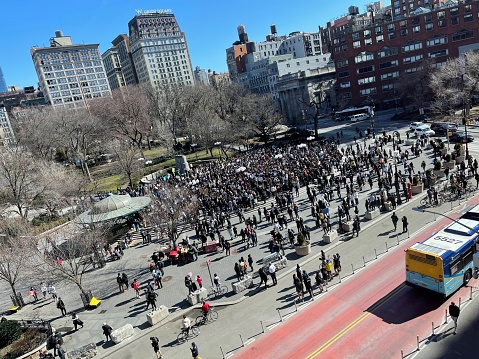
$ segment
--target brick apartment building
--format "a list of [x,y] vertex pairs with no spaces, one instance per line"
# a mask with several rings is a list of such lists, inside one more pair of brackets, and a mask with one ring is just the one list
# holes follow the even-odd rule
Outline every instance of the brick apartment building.
[[392,6],[387,8],[388,16],[379,17],[375,19],[373,14],[368,22],[361,21],[359,24],[349,21],[340,25],[328,23],[327,27],[322,29],[323,33],[327,34],[329,47],[335,63],[339,105],[351,104],[357,106],[373,103],[378,107],[393,107],[398,95],[396,88],[398,80],[403,75],[421,71],[423,61],[431,59],[438,68],[450,58],[457,57],[468,51],[479,50],[479,1],[449,2],[429,8],[420,7],[401,16],[390,16],[396,0],[392,0]]

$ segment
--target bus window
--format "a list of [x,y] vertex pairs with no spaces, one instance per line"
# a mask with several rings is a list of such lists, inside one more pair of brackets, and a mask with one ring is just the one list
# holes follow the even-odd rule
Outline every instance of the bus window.
[[472,260],[473,262],[473,248],[470,248],[465,254],[464,252],[463,258],[463,262],[464,266],[465,266],[471,262]]
[[460,258],[459,258],[454,261],[454,262],[450,264],[450,275],[452,276],[461,271],[463,267],[462,262]]

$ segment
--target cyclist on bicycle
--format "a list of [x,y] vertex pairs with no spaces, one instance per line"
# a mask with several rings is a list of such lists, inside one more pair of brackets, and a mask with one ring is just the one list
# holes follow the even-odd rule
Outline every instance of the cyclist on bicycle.
[[213,280],[214,284],[217,288],[218,289],[220,288],[221,284],[219,276],[215,273],[214,276]]
[[209,312],[210,308],[210,304],[203,300],[202,302],[202,306],[201,309],[204,317],[206,318]]
[[191,326],[191,320],[185,315],[183,315],[182,326],[181,324],[181,329],[184,333],[185,331],[187,335],[189,335],[189,331]]

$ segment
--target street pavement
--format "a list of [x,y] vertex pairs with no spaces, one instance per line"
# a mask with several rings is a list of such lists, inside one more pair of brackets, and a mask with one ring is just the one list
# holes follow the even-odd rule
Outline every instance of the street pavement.
[[[232,246],[232,255],[227,257],[222,253],[201,255],[197,262],[172,266],[166,263],[164,288],[158,290],[158,304],[166,305],[170,310],[170,316],[165,322],[151,328],[146,321],[145,299],[135,299],[131,290],[119,294],[115,278],[118,272],[126,272],[131,280],[138,278],[143,285],[150,281],[148,268],[149,258],[157,244],[144,245],[139,240],[129,249],[121,260],[108,263],[105,268],[91,271],[84,278],[85,287],[92,290],[93,294],[102,300],[101,306],[93,311],[83,311],[77,287],[67,282],[55,283],[59,295],[63,298],[68,312],[76,311],[85,323],[85,327],[77,332],[73,331],[70,317],[61,317],[52,300],[41,301],[27,306],[8,318],[17,319],[28,319],[39,318],[51,320],[54,327],[64,333],[65,342],[64,347],[67,352],[89,343],[96,343],[100,358],[112,355],[127,358],[129,353],[154,355],[148,341],[150,333],[161,338],[162,350],[167,358],[184,358],[189,352],[186,344],[179,346],[175,345],[175,339],[180,327],[180,317],[184,313],[196,318],[197,310],[192,311],[186,300],[187,290],[182,282],[186,273],[201,274],[207,288],[211,285],[206,260],[211,259],[211,274],[218,273],[222,282],[230,287],[235,280],[233,265],[242,256],[246,259],[250,253],[256,262],[268,254],[267,244],[270,239],[271,226],[263,222],[258,229],[259,246],[247,249],[240,245]],[[285,249],[289,262],[288,267],[278,273],[279,285],[265,291],[254,288],[238,294],[228,293],[225,297],[210,301],[218,308],[220,320],[201,329],[201,333],[197,340],[200,344],[200,356],[210,358],[222,358],[220,345],[224,352],[230,352],[241,343],[238,332],[244,333],[244,340],[262,330],[259,321],[262,317],[264,327],[278,321],[277,307],[284,312],[293,309],[291,273],[298,262],[310,272],[317,270],[319,262],[316,258],[322,248],[328,256],[340,252],[344,274],[362,265],[363,257],[368,260],[375,256],[374,249],[379,253],[393,247],[398,240],[404,239],[407,235],[390,233],[392,226],[389,214],[382,214],[378,219],[362,223],[362,231],[357,239],[347,234],[332,244],[321,243],[322,230],[316,229],[312,230],[312,253],[306,257],[298,257],[291,248]],[[114,346],[109,343],[104,343],[101,328],[102,322],[108,322],[114,329],[130,322],[135,327],[135,335],[124,343]],[[408,215],[411,233],[423,226],[425,222],[434,220],[432,214],[419,214],[411,209],[421,196],[416,196],[413,200],[398,209],[398,216]],[[314,226],[304,188],[302,188],[298,200],[301,215],[310,227]],[[389,131],[398,130],[404,136],[409,123],[387,123],[379,115],[375,125]],[[0,308],[10,308],[9,288],[1,282]],[[329,133],[334,134],[341,127],[346,138],[350,140],[355,134],[355,124],[331,128]],[[41,283],[44,278],[32,278],[30,282],[20,283],[18,287],[25,297],[29,286]],[[423,158],[432,163],[432,155],[426,152],[423,156],[412,160],[418,169]],[[365,189],[360,195],[360,212],[364,213],[364,200],[371,191]],[[332,201],[331,210],[334,222],[338,201]],[[450,209],[450,203],[436,210],[443,212]],[[367,233],[373,229],[378,233]],[[255,271],[260,267],[256,263]],[[246,212],[246,217],[253,214]],[[367,125],[361,122],[358,126]],[[338,125],[331,122],[332,127]]]

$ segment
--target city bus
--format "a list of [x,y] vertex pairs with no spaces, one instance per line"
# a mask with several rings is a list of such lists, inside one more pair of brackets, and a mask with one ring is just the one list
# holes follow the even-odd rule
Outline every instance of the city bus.
[[420,243],[415,244],[406,250],[406,285],[422,288],[439,293],[446,297],[450,296],[463,285],[467,284],[475,272],[473,257],[477,250],[476,242],[479,236],[479,206],[475,206],[456,221]]
[[355,115],[360,115],[361,119],[366,119],[371,117],[374,116],[374,108],[371,106],[363,106],[365,107],[355,108],[351,108],[336,112],[334,113],[335,117],[334,117],[336,121],[342,121],[351,119]]

